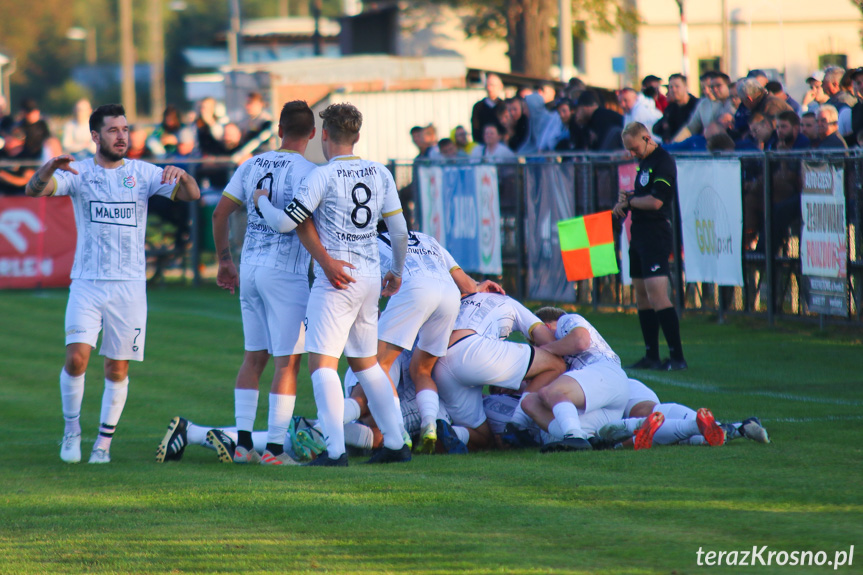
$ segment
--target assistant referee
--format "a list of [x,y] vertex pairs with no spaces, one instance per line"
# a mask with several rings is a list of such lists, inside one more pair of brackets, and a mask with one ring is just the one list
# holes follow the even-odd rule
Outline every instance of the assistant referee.
[[[672,371],[688,368],[682,349],[678,316],[668,296],[669,255],[672,251],[672,231],[671,222],[673,201],[677,194],[677,174],[674,159],[662,147],[655,143],[646,127],[638,122],[632,122],[623,129],[622,138],[625,149],[640,162],[633,193],[621,191],[613,213],[623,218],[628,209],[632,214],[630,253],[630,272],[636,292],[638,314],[646,350],[643,358],[627,368]],[[658,339],[660,326],[668,344],[670,357],[664,361],[660,360]]]

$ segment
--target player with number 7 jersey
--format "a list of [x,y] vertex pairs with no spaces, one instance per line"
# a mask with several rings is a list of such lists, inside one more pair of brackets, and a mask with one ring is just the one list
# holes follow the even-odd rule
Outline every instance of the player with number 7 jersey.
[[[402,436],[401,414],[396,409],[389,379],[376,360],[378,299],[398,292],[407,251],[408,231],[392,176],[383,165],[353,156],[353,148],[360,137],[362,114],[351,104],[333,104],[322,112],[322,148],[328,163],[310,173],[288,206],[283,211],[273,207],[264,189],[255,191],[255,203],[270,227],[284,233],[299,227],[300,238],[315,260],[315,278],[307,308],[306,350],[309,354],[309,365],[321,428],[327,443],[327,451],[310,464],[316,465],[347,466],[343,429],[344,396],[337,370],[340,356],[343,352],[368,397],[370,411],[382,432],[384,447],[372,456],[370,463],[410,462],[410,451]],[[382,217],[389,231],[392,248],[391,268],[385,273],[381,292],[378,245],[376,225]],[[312,214],[317,241],[306,234]]]

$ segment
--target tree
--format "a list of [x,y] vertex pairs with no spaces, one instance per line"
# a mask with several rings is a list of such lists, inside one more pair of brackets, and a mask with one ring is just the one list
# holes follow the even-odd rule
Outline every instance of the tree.
[[[461,8],[469,8],[472,14],[464,19],[467,36],[502,39],[507,41],[512,71],[536,77],[547,77],[552,63],[552,22],[558,19],[558,3],[554,0],[431,0]],[[634,31],[639,21],[633,0],[571,0],[573,13],[573,33],[584,40],[590,32],[609,33],[618,30]]]

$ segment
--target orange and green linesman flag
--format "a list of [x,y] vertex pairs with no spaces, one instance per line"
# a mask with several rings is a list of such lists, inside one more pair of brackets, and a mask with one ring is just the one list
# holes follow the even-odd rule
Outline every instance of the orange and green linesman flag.
[[612,224],[612,211],[606,211],[598,213],[557,222],[563,262],[568,282],[619,273],[615,251]]

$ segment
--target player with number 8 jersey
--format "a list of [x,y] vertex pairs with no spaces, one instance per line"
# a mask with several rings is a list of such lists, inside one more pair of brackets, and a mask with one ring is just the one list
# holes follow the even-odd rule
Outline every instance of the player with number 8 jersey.
[[[351,104],[334,104],[321,112],[323,152],[329,163],[312,171],[284,211],[273,207],[264,189],[255,192],[256,205],[270,226],[285,234],[298,227],[300,238],[315,260],[315,279],[307,308],[306,348],[321,427],[327,442],[327,452],[311,464],[338,466],[347,465],[343,430],[344,397],[337,371],[339,359],[343,352],[368,397],[370,410],[384,436],[384,447],[370,458],[371,464],[410,461],[410,451],[402,437],[401,415],[396,409],[389,379],[376,360],[378,302],[380,295],[391,296],[399,290],[407,251],[408,233],[394,181],[384,165],[353,156],[353,147],[359,138],[363,115]],[[376,225],[382,217],[389,231],[393,251],[390,270],[385,273],[381,290],[377,233]],[[319,241],[310,241],[304,231],[312,214]]]

